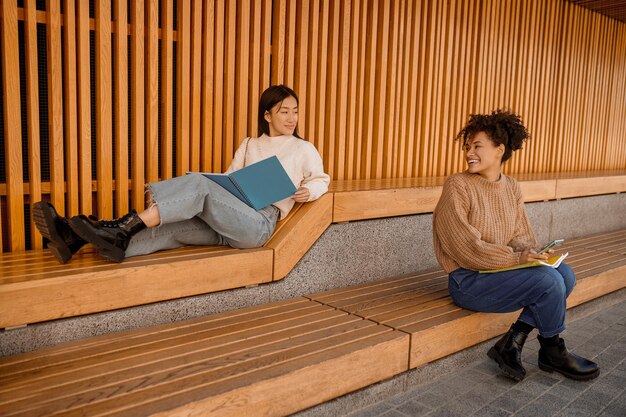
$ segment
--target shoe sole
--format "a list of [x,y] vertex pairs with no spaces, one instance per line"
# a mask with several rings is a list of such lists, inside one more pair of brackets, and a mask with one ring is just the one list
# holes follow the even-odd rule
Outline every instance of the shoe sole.
[[513,379],[518,382],[524,379],[525,375],[516,372],[502,361],[501,355],[498,353],[494,347],[491,347],[487,353],[487,356],[493,360],[497,363],[501,371],[508,377]]
[[97,249],[98,255],[109,261],[119,263],[123,261],[125,257],[125,251],[111,244],[92,232],[91,228],[87,227],[79,218],[71,218],[69,221],[70,226],[75,233],[84,240],[92,244]]
[[47,247],[60,264],[65,264],[72,258],[72,253],[62,237],[57,232],[54,223],[54,219],[56,215],[51,207],[45,202],[41,201],[33,204],[32,213],[34,223],[41,235],[49,241]]
[[585,381],[597,378],[600,373],[600,369],[596,369],[593,373],[582,375],[578,375],[569,373],[552,366],[539,362],[538,361],[538,365],[541,370],[551,373],[555,372],[559,373],[568,378],[575,380],[581,381]]

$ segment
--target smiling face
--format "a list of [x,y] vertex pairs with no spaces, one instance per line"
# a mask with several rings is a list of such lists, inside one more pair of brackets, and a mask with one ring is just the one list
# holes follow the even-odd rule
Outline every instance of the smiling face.
[[466,156],[466,161],[468,165],[468,172],[480,175],[491,181],[495,181],[500,177],[502,160],[505,148],[503,144],[496,145],[485,132],[479,132],[472,137],[468,139],[463,148]]
[[287,96],[283,101],[278,103],[268,111],[266,111],[264,117],[269,126],[270,136],[293,135],[295,128],[296,130],[298,119],[298,104],[295,98],[291,96]]

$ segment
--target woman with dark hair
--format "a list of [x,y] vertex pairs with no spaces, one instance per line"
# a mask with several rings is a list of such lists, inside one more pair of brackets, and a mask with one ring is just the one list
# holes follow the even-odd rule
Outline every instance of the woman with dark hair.
[[227,173],[272,156],[277,157],[297,189],[293,196],[256,211],[216,183],[199,174],[190,174],[147,185],[152,203],[141,214],[133,211],[119,219],[107,221],[81,215],[68,220],[58,215],[53,206],[46,202],[37,202],[33,208],[33,216],[40,233],[50,241],[48,246],[59,262],[64,263],[86,242],[93,244],[101,256],[111,261],[120,262],[125,258],[188,245],[226,245],[237,248],[261,247],[273,233],[277,220],[286,216],[296,202],[314,201],[327,192],[330,179],[324,172],[321,158],[314,145],[299,138],[297,133],[298,111],[298,98],[294,91],[282,84],[266,89],[261,96],[259,106],[259,137],[246,138],[236,152]]
[[500,269],[549,258],[534,251],[537,243],[526,213],[519,184],[512,178],[502,174],[502,164],[510,158],[513,152],[520,149],[529,135],[519,116],[508,111],[498,110],[488,115],[474,114],[456,137],[462,141],[468,167],[466,171],[452,175],[445,182],[441,197],[433,214],[434,249],[438,262],[449,275],[448,285],[451,297],[458,306],[471,310],[485,312],[511,312],[522,309],[520,316],[507,332],[487,353],[495,361],[506,375],[520,381],[527,375],[521,360],[521,353],[525,340],[532,329],[538,328],[540,346],[538,362],[540,368],[549,372],[556,371],[571,379],[586,380],[599,376],[599,369],[595,363],[569,352],[559,335],[565,328],[566,299],[573,289],[576,281],[572,269],[563,263],[556,269],[547,266],[517,269],[492,273],[481,273],[477,271]]

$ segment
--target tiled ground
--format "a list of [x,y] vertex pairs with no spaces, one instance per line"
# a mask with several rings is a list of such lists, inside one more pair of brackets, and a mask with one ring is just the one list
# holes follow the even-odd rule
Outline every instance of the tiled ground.
[[541,371],[536,364],[538,348],[535,331],[528,339],[523,354],[528,376],[521,382],[517,383],[499,374],[498,366],[487,358],[477,360],[469,366],[426,383],[412,387],[408,391],[384,401],[351,413],[349,417],[392,417],[425,416],[434,417],[497,416],[560,417],[579,416],[626,417],[626,300],[569,324],[563,335],[569,350],[592,359],[601,365],[601,374],[597,379],[586,382],[572,381],[558,374]]

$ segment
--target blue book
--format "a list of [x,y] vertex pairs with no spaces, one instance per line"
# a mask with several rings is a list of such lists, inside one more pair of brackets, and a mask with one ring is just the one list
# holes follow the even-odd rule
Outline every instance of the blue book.
[[202,173],[201,174],[217,183],[245,203],[256,210],[258,210],[276,202],[292,196],[297,190],[285,170],[276,156],[265,159],[228,174]]

